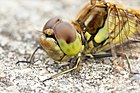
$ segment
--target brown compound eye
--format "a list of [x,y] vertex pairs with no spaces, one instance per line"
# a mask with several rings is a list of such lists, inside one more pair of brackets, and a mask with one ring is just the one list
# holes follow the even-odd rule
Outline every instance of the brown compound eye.
[[62,21],[59,17],[56,17],[52,18],[49,20],[48,21],[44,26],[43,29],[43,31],[47,29],[53,29],[53,28],[57,22],[61,22]]
[[62,39],[68,43],[68,44],[72,42],[76,39],[76,28],[75,30],[74,26],[67,22],[62,22],[58,24],[54,27],[54,32],[57,39]]
[[57,17],[55,17],[49,20],[48,21],[44,26],[43,28],[43,32],[46,36],[47,37],[53,35],[54,35],[54,31],[53,28],[57,23],[61,22],[61,19]]
[[58,59],[61,60],[63,59],[64,55],[69,56],[67,57],[73,56],[78,53],[80,52],[82,46],[80,34],[77,31],[75,27],[71,23],[65,22],[64,22],[58,18],[52,18],[54,19],[50,19],[45,25],[43,29],[43,33],[44,33],[40,38],[40,44],[43,48],[44,49],[45,49],[49,56],[51,56],[56,54],[59,56],[55,58],[53,57],[52,57],[53,59],[58,60]]

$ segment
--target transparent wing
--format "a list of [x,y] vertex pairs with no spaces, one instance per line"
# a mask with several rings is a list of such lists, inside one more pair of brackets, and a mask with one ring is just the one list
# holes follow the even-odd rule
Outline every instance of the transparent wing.
[[116,48],[114,47],[119,47],[119,50],[121,51],[116,50],[117,52],[121,52],[120,53],[124,51],[123,47],[126,46],[130,49],[130,43],[136,42],[139,43],[140,39],[140,20],[139,15],[135,10],[135,12],[134,14],[134,10],[130,11],[120,8],[118,8],[115,6],[111,6],[109,10],[108,8],[108,17],[104,28],[108,30],[108,38],[105,43],[101,46],[102,48],[97,51],[102,50],[106,50],[110,49],[109,46],[110,46],[114,49]]
[[[118,60],[117,55],[120,54],[122,60],[123,59],[127,59],[128,65],[129,63],[129,58],[135,58],[137,57],[138,59],[138,55],[135,54],[140,52],[140,50],[138,48],[140,45],[140,15],[137,11],[130,9],[129,10],[127,9],[121,8],[121,7],[114,4],[107,3],[108,8],[107,9],[107,18],[106,18],[104,27],[95,35],[94,40],[97,37],[101,39],[104,37],[106,38],[104,43],[100,43],[100,46],[96,47],[95,53],[102,53],[102,51],[105,51],[111,53],[114,58],[113,60],[114,64],[116,62],[120,62],[120,61],[116,61],[116,59]],[[121,62],[122,66],[124,64],[121,59],[122,64]],[[131,71],[130,65],[129,64],[130,73]],[[133,59],[131,60],[135,61]],[[96,39],[95,41],[97,41]]]
[[[130,42],[139,41],[140,33],[139,35],[140,25],[140,14],[137,12],[133,10],[129,10],[125,9],[120,6],[116,5],[117,4],[106,3],[101,0],[102,1],[95,0],[91,0],[91,3],[87,4],[79,13],[77,19],[79,22],[80,26],[83,30],[81,31],[84,31],[84,28],[86,28],[86,32],[87,32],[92,36],[87,36],[90,38],[86,40],[88,41],[88,43],[92,42],[94,47],[90,46],[92,47],[94,52],[92,53],[98,53],[101,51],[105,51],[109,50],[114,47],[120,46],[120,49],[123,50],[124,45],[125,46],[130,47]],[[121,52],[122,51],[117,51],[117,52]],[[85,36],[86,38],[86,35]]]

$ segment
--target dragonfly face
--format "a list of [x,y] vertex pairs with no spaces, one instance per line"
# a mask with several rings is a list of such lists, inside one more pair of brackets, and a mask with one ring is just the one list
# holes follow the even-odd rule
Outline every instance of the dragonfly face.
[[50,19],[45,25],[43,29],[43,34],[45,34],[40,37],[40,44],[43,48],[48,54],[51,58],[57,61],[64,61],[80,52],[82,47],[81,41],[81,37],[79,33],[78,33],[73,25],[67,22],[63,22],[60,18],[55,17],[55,18]]

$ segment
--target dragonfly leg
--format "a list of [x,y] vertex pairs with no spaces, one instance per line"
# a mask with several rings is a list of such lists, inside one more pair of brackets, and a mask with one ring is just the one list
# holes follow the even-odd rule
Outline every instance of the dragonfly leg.
[[81,53],[79,53],[77,57],[75,66],[72,68],[59,73],[54,75],[49,78],[42,81],[44,83],[46,81],[57,77],[70,72],[77,69],[81,59]]
[[[125,57],[126,61],[128,65],[129,73],[132,74],[140,74],[138,73],[132,72],[131,66],[130,65],[130,61],[127,55],[126,54],[122,54],[118,53],[117,54],[116,53],[117,57]],[[109,53],[107,54],[93,54],[93,57],[96,58],[100,58],[109,57],[113,57],[113,55]]]
[[17,61],[16,64],[23,63],[28,63],[33,64],[33,60],[34,56],[38,49],[41,49],[40,45],[39,47],[37,47],[31,56],[29,62],[28,60],[26,61]]
[[130,65],[130,62],[128,56],[125,54],[124,53],[125,58],[126,58],[129,70],[130,74],[140,74],[140,73],[134,72],[133,73]]
[[[93,57],[96,58],[103,58],[108,57],[112,57],[114,56],[110,53],[106,53],[104,54],[93,54]],[[118,53],[116,54],[118,58],[119,57],[122,55]]]

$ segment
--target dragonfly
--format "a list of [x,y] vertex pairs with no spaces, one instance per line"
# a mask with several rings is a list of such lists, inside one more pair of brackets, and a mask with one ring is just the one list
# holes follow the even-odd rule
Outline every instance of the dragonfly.
[[[77,69],[81,61],[83,56],[89,56],[94,58],[113,57],[115,61],[118,57],[127,58],[127,57],[124,51],[124,46],[126,46],[131,50],[130,44],[134,42],[139,44],[140,40],[140,13],[137,11],[133,9],[125,9],[122,7],[118,5],[108,2],[103,1],[105,0],[90,0],[81,10],[78,14],[76,18],[70,22],[64,20],[58,17],[51,18],[51,19],[47,21],[43,28],[42,33],[43,33],[40,37],[40,46],[36,48],[36,49],[33,53],[29,61],[18,61],[17,64],[21,62],[26,63],[32,63],[35,54],[38,49],[42,49],[46,51],[49,57],[58,62],[61,62],[68,61],[73,58],[74,63],[75,63],[73,67],[60,73],[54,75],[49,78],[46,79],[42,82],[55,78],[59,76],[70,72]],[[128,61],[129,66],[130,68],[130,65]]]

